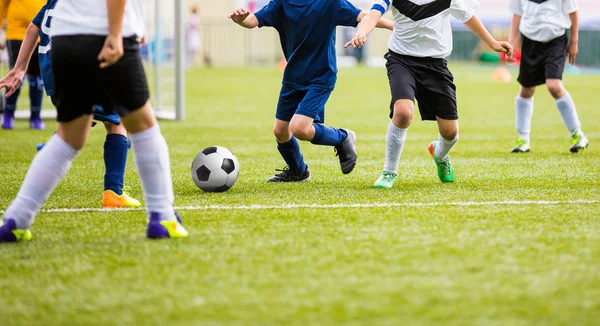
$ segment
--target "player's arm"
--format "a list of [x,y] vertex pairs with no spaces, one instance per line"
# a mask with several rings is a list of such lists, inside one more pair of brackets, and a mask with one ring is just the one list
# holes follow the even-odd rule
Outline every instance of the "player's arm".
[[[377,22],[376,27],[378,28],[387,29],[391,31],[393,31],[394,27],[394,23],[393,22],[389,20],[384,18],[380,18]],[[361,23],[366,16],[368,16],[369,13],[365,11],[361,11],[361,12],[357,18],[357,23]]]
[[[360,23],[356,34],[350,41],[345,44],[345,48],[351,45],[355,48],[359,48],[363,46],[366,42],[367,38],[379,23],[380,19],[382,18],[383,14],[380,10],[373,9],[359,21]],[[393,30],[393,23],[391,28]]]
[[511,24],[510,35],[508,41],[514,48],[519,39],[520,31],[519,29],[521,20],[521,16],[516,14],[514,14],[512,18]]
[[511,58],[513,54],[513,48],[508,42],[504,41],[498,41],[490,34],[481,21],[477,16],[473,15],[471,18],[464,23],[466,27],[470,30],[494,50],[500,52],[507,53],[507,57]]
[[31,23],[27,30],[20,49],[17,60],[13,68],[0,82],[0,88],[6,88],[7,92],[5,96],[8,97],[14,93],[20,86],[22,82],[28,67],[28,63],[29,63],[37,45],[37,41],[39,33],[39,29],[35,24]]
[[228,18],[239,25],[248,29],[252,29],[258,27],[259,22],[256,16],[246,9],[241,8],[234,11],[228,15]]
[[577,11],[568,14],[571,21],[571,28],[570,43],[568,47],[568,59],[570,64],[574,64],[578,51],[579,20],[579,16]]
[[122,57],[124,52],[123,47],[122,29],[126,0],[106,0],[109,31],[102,49],[98,56],[98,60],[100,61],[100,67],[105,68],[114,64]]

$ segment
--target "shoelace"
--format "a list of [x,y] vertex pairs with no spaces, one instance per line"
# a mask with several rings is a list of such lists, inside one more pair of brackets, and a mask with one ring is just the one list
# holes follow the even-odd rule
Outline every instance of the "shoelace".
[[128,186],[124,186],[122,189],[122,195],[128,195],[130,190],[132,189]]
[[280,175],[286,175],[292,172],[290,171],[289,166],[287,166],[282,169],[278,169],[274,170],[277,172],[281,172]]
[[445,161],[447,162],[442,163],[441,168],[442,166],[442,173],[443,171],[444,176],[450,175],[450,173],[452,165],[449,161]]
[[392,181],[395,176],[394,174],[390,173],[383,173],[383,177],[384,181]]

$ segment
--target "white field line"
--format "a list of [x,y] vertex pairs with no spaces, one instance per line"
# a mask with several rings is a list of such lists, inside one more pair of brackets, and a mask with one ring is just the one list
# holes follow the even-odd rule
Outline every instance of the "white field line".
[[[334,204],[293,204],[271,205],[218,205],[196,206],[176,206],[174,210],[185,211],[218,210],[270,210],[293,209],[329,209],[352,208],[368,208],[405,207],[420,207],[467,206],[522,206],[526,205],[537,206],[562,205],[572,205],[577,204],[581,205],[592,204],[600,204],[600,200],[576,200],[554,201],[528,200],[522,201],[485,201],[479,202],[475,201],[459,202],[419,203],[413,203],[409,202],[401,203],[364,203],[350,204],[346,203]],[[65,213],[88,212],[108,212],[115,211],[115,209],[93,208],[70,208],[42,209],[41,212],[46,213]],[[135,211],[142,210],[145,208],[131,208],[127,209],[119,209],[119,211]],[[0,213],[5,213],[1,209]]]

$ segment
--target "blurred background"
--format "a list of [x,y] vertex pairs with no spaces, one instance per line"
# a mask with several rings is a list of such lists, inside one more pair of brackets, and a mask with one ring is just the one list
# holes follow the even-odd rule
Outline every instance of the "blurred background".
[[[197,8],[198,25],[196,30],[187,27],[194,39],[188,39],[188,45],[197,44],[190,64],[197,65],[230,66],[261,65],[277,63],[283,58],[278,41],[277,33],[271,29],[247,31],[228,21],[227,14],[234,8],[243,7],[259,11],[269,0],[186,0],[184,4],[187,16],[191,15],[192,8]],[[592,67],[600,65],[600,0],[578,0],[581,23],[579,65]],[[366,49],[357,51],[349,49],[344,50],[342,45],[355,31],[351,28],[338,28],[338,53],[340,57],[340,65],[351,65],[357,62],[373,66],[383,65],[382,56],[386,51],[389,32],[377,30],[371,38]],[[453,21],[454,37],[454,49],[451,60],[464,60],[499,61],[502,59],[494,54],[485,46],[480,43],[476,36],[466,30],[462,24]],[[509,30],[511,15],[508,9],[508,0],[481,0],[477,14],[497,38],[507,39]],[[358,7],[364,10],[370,10],[373,0],[350,0]]]

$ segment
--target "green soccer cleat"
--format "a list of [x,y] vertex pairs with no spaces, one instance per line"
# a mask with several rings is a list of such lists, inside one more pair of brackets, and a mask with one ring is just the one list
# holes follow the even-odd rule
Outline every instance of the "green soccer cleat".
[[385,171],[383,171],[380,176],[375,182],[373,186],[376,188],[385,189],[387,189],[392,188],[397,179],[397,175],[393,173]]
[[572,145],[570,149],[571,154],[572,153],[578,153],[585,150],[589,145],[589,141],[588,140],[582,132],[577,132],[571,137],[571,141]]
[[516,143],[514,148],[512,149],[511,153],[523,153],[530,152],[531,150],[531,148],[530,143],[526,142],[523,138],[519,138]]
[[438,145],[438,141],[433,141],[429,146],[429,151],[433,158],[437,166],[438,171],[438,175],[440,179],[443,183],[449,183],[455,181],[455,177],[454,170],[449,158],[444,162],[439,162],[435,155],[435,150]]

